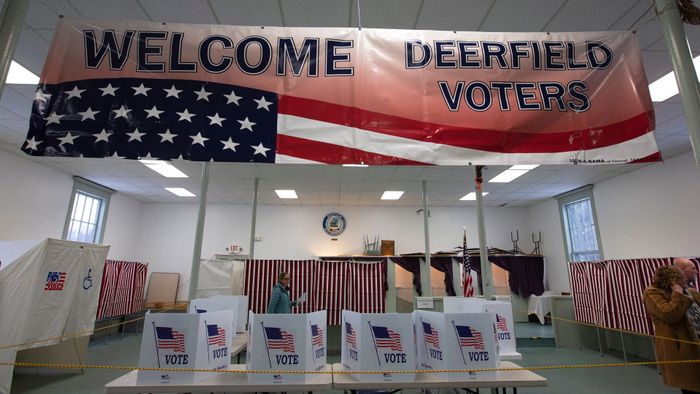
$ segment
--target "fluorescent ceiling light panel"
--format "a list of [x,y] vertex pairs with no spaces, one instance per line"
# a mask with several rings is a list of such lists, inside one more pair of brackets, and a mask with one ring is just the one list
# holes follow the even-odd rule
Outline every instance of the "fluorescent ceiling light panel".
[[195,197],[197,196],[184,188],[166,188],[164,189],[178,196],[183,197]]
[[367,167],[370,165],[364,164],[342,164],[343,167]]
[[281,200],[282,199],[297,199],[298,197],[295,191],[296,190],[275,190],[275,192]]
[[397,200],[401,198],[401,197],[404,193],[404,191],[385,191],[381,197],[381,200]]
[[37,85],[39,82],[39,77],[24,67],[12,60],[11,63],[8,74],[6,80],[6,84],[20,84]]
[[508,183],[521,176],[528,172],[528,170],[523,170],[507,169],[488,181],[488,182],[493,183]]
[[165,177],[172,178],[188,178],[188,176],[178,169],[169,163],[165,161],[157,160],[148,160],[144,159],[138,161],[140,162],[149,168],[157,172]]
[[[649,86],[652,102],[661,102],[678,94],[679,92],[675,77],[675,73],[672,71],[650,84]],[[700,69],[700,55],[692,60],[696,71],[696,75],[700,78],[700,75],[697,70]]]
[[[461,198],[460,197],[460,201],[475,201],[476,199],[476,194],[475,192],[471,192],[469,193]],[[482,192],[482,196],[485,196],[489,194],[489,192]]]
[[538,165],[514,165],[509,168],[509,169],[514,170],[531,170],[536,168],[540,166]]

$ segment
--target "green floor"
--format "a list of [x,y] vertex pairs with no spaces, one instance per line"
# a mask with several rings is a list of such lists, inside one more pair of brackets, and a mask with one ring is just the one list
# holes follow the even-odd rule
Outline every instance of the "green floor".
[[[648,394],[679,393],[679,390],[671,389],[664,386],[655,368],[649,367],[607,367],[605,368],[559,369],[535,371],[548,379],[548,386],[528,389],[524,388],[519,389],[518,393],[542,393],[591,394],[621,393]],[[117,370],[91,369],[82,374],[65,374],[53,376],[42,376],[34,374],[15,374],[11,393],[56,393],[87,394],[100,393],[106,383],[126,372]],[[601,357],[597,351],[562,349],[550,347],[521,347],[517,350],[523,354],[523,360],[516,363],[526,366],[570,365],[616,363],[622,361],[612,356]],[[131,366],[137,364],[140,341],[140,335],[127,335],[123,340],[118,337],[111,339],[107,345],[100,340],[89,347],[88,363],[92,365],[124,365]],[[328,359],[329,363],[339,361],[339,355],[331,355]],[[405,393],[418,393],[418,390],[406,390]],[[532,326],[532,330],[547,330]],[[491,392],[482,388],[481,394]],[[448,393],[448,389],[441,392]]]

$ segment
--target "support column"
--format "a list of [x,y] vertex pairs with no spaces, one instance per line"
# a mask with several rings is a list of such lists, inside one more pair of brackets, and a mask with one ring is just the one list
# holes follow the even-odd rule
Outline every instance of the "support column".
[[249,260],[253,261],[254,257],[255,241],[256,223],[257,209],[258,191],[259,183],[259,178],[255,178],[254,181],[253,200],[252,204],[251,221],[250,238],[248,255]]
[[474,166],[475,182],[475,190],[477,206],[477,217],[480,257],[481,274],[483,294],[484,299],[489,300],[493,298],[494,294],[493,278],[491,264],[488,260],[488,255],[483,207],[482,182],[483,184],[482,172],[484,168],[483,166]]
[[698,81],[690,50],[688,44],[676,0],[655,0],[656,11],[659,16],[660,22],[667,46],[669,50],[684,110],[685,118],[693,149],[696,165],[700,166],[700,91],[698,87]]
[[199,206],[193,254],[189,288],[189,301],[197,297],[198,280],[201,261],[201,255],[203,234],[206,212],[206,206],[210,168],[210,162],[204,162],[202,165],[202,178],[200,186]]
[[424,224],[424,233],[425,247],[424,264],[420,265],[422,296],[428,297],[432,296],[430,261],[429,223],[428,220],[429,218],[428,209],[426,181],[422,181],[423,212]]
[[29,6],[30,0],[6,0],[0,15],[0,97],[2,94],[12,59],[14,55],[25,17]]

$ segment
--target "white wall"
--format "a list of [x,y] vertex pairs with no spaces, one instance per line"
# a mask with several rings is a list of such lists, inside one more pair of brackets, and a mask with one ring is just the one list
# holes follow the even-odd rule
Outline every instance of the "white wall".
[[[255,258],[307,259],[322,255],[361,254],[363,250],[363,240],[365,233],[371,238],[377,235],[382,239],[395,241],[396,253],[420,252],[424,250],[423,217],[417,215],[414,207],[341,207],[275,206],[258,206],[256,234],[263,236],[263,240],[255,244]],[[143,211],[142,227],[139,250],[141,255],[149,262],[151,271],[176,272],[181,273],[180,299],[186,299],[190,272],[196,222],[197,206],[193,204],[147,204]],[[225,247],[232,243],[243,246],[244,253],[248,253],[251,210],[250,205],[209,205],[207,209],[202,252],[202,256],[208,258],[217,253],[226,253]],[[430,213],[431,251],[453,251],[455,246],[461,245],[462,226],[468,226],[468,243],[470,247],[478,247],[475,207],[458,208],[433,207]],[[526,208],[498,208],[485,210],[488,245],[507,249],[511,249],[510,232],[519,229],[523,239],[530,240]],[[347,230],[334,241],[322,230],[322,221],[325,215],[334,211],[342,213],[347,221]],[[523,249],[532,249],[529,244],[520,242]]]
[[[700,170],[694,163],[692,151],[669,159],[664,163],[653,164],[594,185],[593,191],[602,242],[603,253],[606,259],[676,256],[700,256],[700,244],[698,240],[698,224],[700,220]],[[548,287],[553,290],[569,290],[569,286],[565,260],[565,247],[562,235],[557,202],[552,198],[529,208],[529,220],[534,230],[543,230],[543,247],[547,262],[547,275]]]
[[[2,210],[0,217],[0,240],[16,240],[27,239],[40,240],[48,237],[61,239],[73,187],[73,180],[71,176],[20,156],[0,150],[0,206]],[[112,195],[105,231],[104,243],[113,244],[108,258],[140,259],[135,250],[137,229],[140,224],[140,213],[143,203],[119,193]]]

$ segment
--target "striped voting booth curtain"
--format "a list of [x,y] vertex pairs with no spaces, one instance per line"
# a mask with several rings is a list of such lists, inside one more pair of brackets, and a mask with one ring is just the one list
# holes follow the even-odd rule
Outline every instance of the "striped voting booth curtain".
[[97,312],[97,319],[107,318],[117,316],[121,316],[140,311],[143,309],[144,301],[144,293],[147,270],[147,264],[136,262],[124,261],[106,260],[102,280]]
[[653,326],[650,318],[646,312],[642,299],[644,289],[651,284],[654,273],[659,266],[671,264],[672,258],[646,258],[642,259],[631,259],[609,260],[594,262],[576,262],[570,264],[570,270],[572,290],[576,320],[597,325],[608,328],[621,329],[644,334],[653,334]]
[[272,289],[277,281],[277,275],[281,272],[287,272],[291,275],[290,296],[292,300],[307,292],[307,302],[292,310],[293,313],[306,313],[325,309],[328,313],[328,325],[340,325],[341,311],[345,309],[366,313],[383,313],[385,309],[385,298],[386,266],[384,262],[319,261],[315,260],[250,260],[246,262],[245,277],[245,294],[249,296],[249,308],[255,313],[265,313]]

